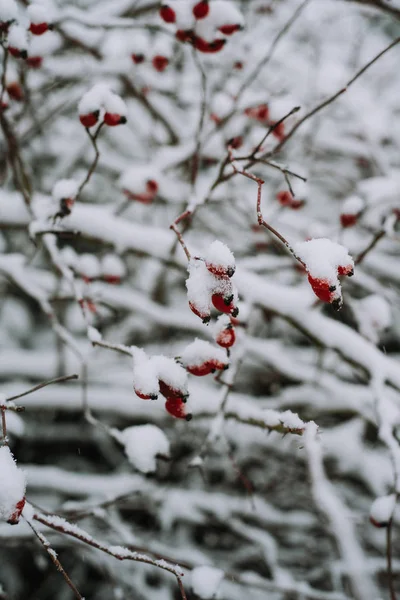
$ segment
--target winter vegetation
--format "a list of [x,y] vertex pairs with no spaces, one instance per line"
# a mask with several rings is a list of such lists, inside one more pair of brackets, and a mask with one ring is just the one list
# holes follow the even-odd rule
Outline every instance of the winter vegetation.
[[400,103],[400,0],[0,0],[0,552],[0,600],[361,600],[400,599],[400,409]]

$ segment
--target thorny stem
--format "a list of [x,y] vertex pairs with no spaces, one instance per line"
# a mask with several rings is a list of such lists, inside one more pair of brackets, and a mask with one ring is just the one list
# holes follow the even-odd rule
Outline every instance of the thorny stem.
[[201,76],[201,94],[200,117],[196,134],[196,145],[193,157],[191,180],[192,188],[196,181],[198,172],[201,146],[201,136],[204,124],[206,109],[207,80],[205,72],[198,55],[197,51],[193,48],[193,57]]
[[78,374],[71,374],[73,375],[63,376],[50,380],[41,383],[20,394],[7,398],[6,402],[12,401],[20,398],[32,393],[45,387],[52,384],[60,383],[66,381],[74,380],[78,379]]
[[98,127],[94,134],[90,132],[89,128],[86,128],[86,132],[90,139],[93,147],[95,151],[95,156],[86,176],[82,183],[80,184],[76,198],[78,199],[83,189],[90,180],[96,168],[99,159],[100,153],[99,148],[98,150],[97,140],[101,130],[104,124],[104,120]]
[[50,543],[47,539],[35,526],[29,518],[24,517],[26,521],[34,533],[41,543],[59,572],[62,574],[65,580],[68,585],[72,590],[75,596],[79,600],[84,600],[83,596],[81,595],[76,587],[68,575],[57,557],[56,553],[51,547]]
[[191,255],[190,252],[187,247],[182,234],[179,230],[177,226],[182,220],[190,216],[193,213],[189,210],[187,210],[184,212],[179,216],[177,218],[170,226],[170,228],[174,231],[181,246],[184,251],[188,261],[192,260],[191,259]]
[[92,536],[82,529],[76,526],[72,526],[68,522],[57,517],[57,521],[54,521],[52,515],[47,515],[40,513],[35,513],[33,518],[37,521],[56,531],[72,537],[81,541],[92,547],[102,551],[107,554],[119,560],[130,560],[147,564],[160,568],[171,573],[176,577],[181,595],[182,600],[187,600],[181,579],[182,573],[177,564],[176,566],[169,563],[165,559],[156,560],[145,554],[134,552],[119,546],[115,547],[106,544],[93,538]]

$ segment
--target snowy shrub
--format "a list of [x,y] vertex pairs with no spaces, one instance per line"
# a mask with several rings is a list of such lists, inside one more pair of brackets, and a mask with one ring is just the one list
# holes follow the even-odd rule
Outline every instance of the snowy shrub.
[[374,600],[399,596],[398,576],[400,467],[399,270],[400,211],[398,71],[400,3],[396,0],[116,0],[0,0],[0,545],[0,599],[202,600]]

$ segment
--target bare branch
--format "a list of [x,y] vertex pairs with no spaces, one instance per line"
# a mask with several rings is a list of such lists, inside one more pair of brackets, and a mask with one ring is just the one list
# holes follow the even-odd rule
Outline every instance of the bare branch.
[[79,379],[77,374],[73,374],[71,375],[63,376],[50,380],[41,383],[26,391],[12,397],[6,398],[6,402],[10,402],[30,394],[43,388],[49,385],[60,383],[67,381]]

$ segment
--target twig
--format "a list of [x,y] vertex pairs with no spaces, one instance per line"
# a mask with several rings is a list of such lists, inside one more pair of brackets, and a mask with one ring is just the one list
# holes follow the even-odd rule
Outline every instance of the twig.
[[390,600],[397,600],[396,594],[394,586],[394,581],[392,563],[392,534],[393,518],[391,518],[387,526],[386,531],[386,550],[387,566],[388,582],[390,594]]
[[331,96],[316,106],[306,114],[303,118],[298,121],[271,153],[268,153],[266,157],[270,157],[280,151],[285,144],[304,123],[317,113],[335,101],[340,96],[347,91],[350,86],[362,75],[380,58],[400,42],[400,37],[398,37],[393,41],[365,65],[350,79],[346,85]]
[[272,125],[271,125],[266,133],[262,139],[250,155],[250,159],[254,159],[257,153],[265,142],[269,135],[292,115],[299,111],[301,107],[297,106],[292,109],[283,117]]
[[191,255],[183,238],[182,234],[179,230],[177,226],[182,220],[192,215],[192,211],[186,210],[179,216],[175,220],[170,226],[170,229],[174,231],[181,246],[184,251],[188,261],[192,260],[191,259]]
[[102,542],[97,540],[85,531],[76,525],[70,523],[64,519],[58,516],[46,515],[42,513],[35,513],[33,518],[37,521],[56,531],[72,537],[81,541],[92,547],[102,551],[107,554],[119,560],[130,560],[147,564],[154,566],[171,573],[176,577],[181,595],[182,600],[187,600],[181,579],[183,573],[178,565],[173,565],[162,559],[156,560],[145,554],[135,552],[120,546],[110,546]]
[[96,168],[99,159],[100,153],[97,144],[97,139],[102,128],[104,124],[104,121],[102,121],[93,135],[87,127],[86,132],[90,139],[93,147],[95,151],[95,156],[86,176],[82,183],[80,184],[76,198],[78,199],[83,189],[90,180]]
[[3,50],[2,74],[1,79],[1,83],[0,104],[0,110],[2,110],[2,106],[4,94],[6,90],[6,76],[8,57],[8,52],[6,48],[3,43],[0,43],[1,46]]
[[6,402],[9,402],[25,396],[52,384],[59,383],[66,381],[79,379],[77,374],[71,374],[73,375],[64,376],[43,382],[24,392],[14,396],[6,398]]
[[41,543],[59,572],[62,574],[65,580],[68,585],[72,590],[75,596],[79,600],[84,600],[83,596],[81,595],[76,587],[66,572],[59,560],[55,552],[51,547],[50,543],[47,539],[35,526],[29,518],[24,515],[25,520]]
[[207,80],[205,72],[198,55],[195,49],[193,49],[193,57],[201,76],[201,93],[200,116],[195,139],[196,141],[195,151],[193,155],[192,163],[191,182],[193,189],[197,177],[199,166],[201,143],[201,136],[204,124],[206,109]]

